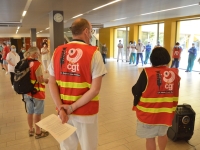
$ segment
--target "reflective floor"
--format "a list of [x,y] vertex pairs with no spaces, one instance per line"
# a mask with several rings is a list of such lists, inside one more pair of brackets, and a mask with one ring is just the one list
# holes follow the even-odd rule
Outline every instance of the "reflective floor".
[[[145,150],[145,140],[137,137],[135,133],[136,125],[136,118],[135,114],[132,110],[133,98],[131,91],[131,87],[135,84],[139,75],[140,65],[137,67],[121,61],[117,63],[116,60],[108,60],[106,66],[109,73],[104,77],[100,94],[99,129],[99,135],[98,150]],[[0,71],[0,150],[59,150],[59,145],[55,139],[51,136],[37,140],[33,137],[28,137],[28,125],[26,119],[26,115],[23,102],[21,100],[21,96],[16,94],[12,88],[9,80],[10,76],[6,75],[4,71]],[[200,98],[199,94],[200,90],[200,74],[196,72],[186,73],[182,70],[180,70],[181,82],[179,104],[187,103],[191,104],[196,113],[195,127],[194,134],[189,143],[195,146],[197,150],[200,150]],[[167,146],[166,150],[193,150],[193,147],[183,141],[173,142],[169,140]],[[45,112],[41,117],[45,117],[55,112],[55,106],[50,96],[48,86],[46,90]],[[44,75],[48,78],[48,73]],[[81,148],[77,149],[81,150]]]

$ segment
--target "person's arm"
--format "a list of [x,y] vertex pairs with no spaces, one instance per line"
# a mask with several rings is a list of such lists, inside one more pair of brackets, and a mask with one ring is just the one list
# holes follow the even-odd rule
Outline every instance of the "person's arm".
[[[49,78],[49,84],[48,82],[50,93],[55,104],[58,109],[59,113],[59,116],[63,124],[67,122],[69,118],[66,111],[65,112],[65,108],[67,111],[69,106],[70,105],[62,105],[62,101],[60,97],[58,86],[57,84],[54,76],[50,75]],[[64,109],[61,109],[61,107],[64,108]]]
[[37,80],[40,84],[45,83],[47,84],[48,83],[48,79],[44,79],[43,76],[42,72],[41,65],[36,69],[35,73]]
[[12,66],[15,66],[10,60],[6,59],[7,63]]
[[7,63],[12,66],[16,66],[11,62],[10,54],[8,54],[6,58]]
[[3,49],[2,54],[2,60],[4,57],[5,53],[5,49]]
[[140,75],[136,83],[132,88],[132,93],[134,96],[134,106],[135,106],[139,103],[140,99],[141,96],[143,91],[145,90],[147,83],[147,79],[145,71],[143,70]]

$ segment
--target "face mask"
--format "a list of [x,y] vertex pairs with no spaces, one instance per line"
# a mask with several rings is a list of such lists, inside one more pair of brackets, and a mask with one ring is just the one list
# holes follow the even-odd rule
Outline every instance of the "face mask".
[[16,49],[11,49],[11,51],[16,52]]
[[23,54],[25,51],[26,50],[22,50]]

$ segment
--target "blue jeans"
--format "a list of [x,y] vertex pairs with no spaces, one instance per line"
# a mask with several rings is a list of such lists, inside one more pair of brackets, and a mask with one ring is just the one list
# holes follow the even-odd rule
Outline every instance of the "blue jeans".
[[138,65],[139,61],[139,56],[141,58],[142,66],[143,64],[143,53],[137,53],[137,60],[136,65]]
[[146,51],[145,55],[145,59],[144,64],[147,64],[148,60],[150,56],[150,52],[151,54],[150,50],[149,52]]
[[174,60],[172,62],[171,69],[175,64],[175,68],[179,68],[179,59],[178,58],[174,58]]
[[189,53],[188,62],[187,71],[190,72],[191,72],[194,64],[194,60],[196,59],[196,55],[190,54]]
[[133,65],[136,61],[136,53],[131,53],[130,56],[130,60],[129,64],[131,64],[133,61]]

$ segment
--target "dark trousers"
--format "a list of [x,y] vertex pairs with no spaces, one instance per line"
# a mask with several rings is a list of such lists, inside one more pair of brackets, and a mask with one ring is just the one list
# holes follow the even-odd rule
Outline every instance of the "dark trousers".
[[141,58],[142,66],[143,64],[143,53],[137,53],[137,60],[136,65],[138,65],[139,61],[139,56]]
[[105,58],[106,60],[106,54],[102,54],[102,56],[104,64],[106,64]]
[[174,60],[172,62],[171,69],[175,64],[175,68],[179,68],[179,62],[178,58],[174,58]]
[[10,80],[12,85],[13,85],[14,79],[14,77],[15,73],[11,72],[10,73]]

